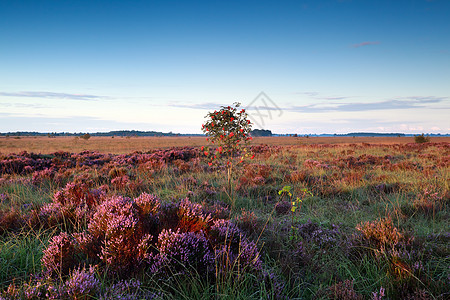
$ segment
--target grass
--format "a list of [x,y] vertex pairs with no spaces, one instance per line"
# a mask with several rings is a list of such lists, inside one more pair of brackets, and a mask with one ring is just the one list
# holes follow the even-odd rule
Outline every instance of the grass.
[[33,231],[35,230],[25,230],[25,229],[19,232],[7,234],[0,239],[0,281],[4,287],[15,281],[25,280],[32,274],[38,274],[41,270],[41,266],[40,261],[42,257],[42,251],[46,246],[51,232],[43,230]]
[[[16,288],[23,292],[24,284],[33,281],[33,274],[40,274],[42,256],[50,238],[62,231],[79,232],[86,230],[87,226],[66,228],[64,223],[35,227],[32,231],[25,221],[33,209],[38,209],[52,200],[54,193],[63,188],[66,182],[85,182],[91,190],[107,185],[107,195],[120,195],[135,198],[143,192],[155,194],[165,203],[174,202],[186,197],[208,209],[218,205],[247,237],[258,245],[263,266],[260,273],[238,271],[207,277],[188,265],[185,273],[174,273],[164,279],[146,269],[134,276],[140,283],[136,296],[152,293],[166,299],[275,299],[282,296],[289,299],[330,299],[332,293],[345,293],[368,298],[384,287],[388,298],[405,298],[420,294],[427,295],[431,299],[443,299],[448,296],[446,286],[449,274],[449,173],[448,156],[450,152],[449,144],[444,142],[419,145],[409,144],[414,138],[369,139],[370,144],[360,143],[358,138],[331,138],[321,144],[319,138],[275,138],[260,140],[296,146],[269,147],[257,154],[254,160],[238,168],[234,178],[235,198],[233,202],[225,193],[226,180],[223,171],[209,168],[201,156],[186,159],[183,171],[180,162],[169,160],[160,168],[146,166],[147,160],[132,162],[132,154],[121,157],[113,155],[100,166],[88,157],[81,161],[92,162],[85,165],[55,166],[55,171],[63,180],[58,182],[50,178],[32,184],[33,173],[3,174],[0,180],[0,194],[4,195],[0,204],[0,223],[3,232],[0,238],[0,286],[5,297],[13,293],[7,289],[13,281]],[[80,146],[106,153],[128,153],[172,146],[177,144],[201,146],[204,138],[94,138],[87,141],[70,138],[25,138],[8,140],[9,145],[1,150],[14,149],[40,152],[39,147],[45,146],[48,160],[54,159],[53,149],[60,150],[69,145]],[[388,240],[383,247],[366,237],[364,232],[356,229],[357,225],[381,220],[390,216],[393,225],[401,234],[411,238],[399,242]],[[121,280],[105,276],[103,264],[98,264],[95,277],[101,282],[101,291],[94,294],[96,298]],[[297,197],[304,199],[296,211],[277,212],[276,205],[283,200],[291,200]],[[113,168],[125,169],[129,184],[123,187],[112,184]],[[291,186],[292,199],[282,199],[278,193],[285,186]],[[49,281],[54,287],[63,286],[67,277]],[[306,187],[314,196],[303,197],[301,190]],[[9,158],[0,156],[0,164]],[[12,217],[7,214],[13,210],[17,213]],[[389,231],[380,233],[389,237]]]

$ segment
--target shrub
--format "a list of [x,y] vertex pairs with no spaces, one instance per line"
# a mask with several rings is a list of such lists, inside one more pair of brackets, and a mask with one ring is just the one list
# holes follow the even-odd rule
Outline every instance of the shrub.
[[92,136],[88,133],[85,134],[80,136],[80,138],[85,139],[83,140],[87,140]]
[[414,137],[415,143],[426,143],[430,141],[430,139],[428,135],[426,137],[423,132],[421,135],[415,135]]
[[49,246],[43,252],[43,256],[41,261],[43,266],[47,272],[51,275],[60,274],[68,274],[69,270],[74,266],[75,262],[75,248],[74,243],[71,237],[67,233],[63,232],[58,235],[53,237],[50,242]]
[[146,257],[148,246],[153,237],[151,234],[144,232],[143,227],[143,222],[140,222],[137,205],[131,199],[118,196],[114,196],[104,201],[97,209],[88,225],[88,231],[101,247],[100,253],[98,253],[98,257],[112,269],[110,270],[120,273],[136,268],[143,262]]
[[69,277],[65,283],[63,288],[66,295],[70,297],[70,299],[89,299],[97,294],[100,290],[100,281],[95,278],[94,272],[94,268],[90,266],[89,270],[84,269],[76,269],[72,271]]
[[179,229],[175,232],[170,229],[166,230],[164,229],[158,237],[158,254],[155,256],[152,268],[154,272],[165,272],[169,274],[183,273],[191,268],[195,269],[198,274],[206,275],[215,269],[213,267],[214,256],[209,246],[208,241],[202,231],[197,233],[191,232],[182,233]]

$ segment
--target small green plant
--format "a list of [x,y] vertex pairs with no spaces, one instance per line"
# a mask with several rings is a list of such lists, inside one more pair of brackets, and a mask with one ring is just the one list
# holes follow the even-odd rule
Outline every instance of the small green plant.
[[293,199],[293,195],[291,192],[291,186],[284,186],[280,191],[279,189],[278,193],[281,197],[282,200],[284,197],[288,197],[290,202],[291,202],[291,224],[292,234],[291,238],[293,239],[295,233],[294,230],[293,224],[294,214],[298,209],[300,212],[303,201],[307,196],[313,196],[312,192],[310,191],[306,188],[302,188],[301,191],[301,197],[296,197],[294,201]]
[[425,143],[430,142],[430,139],[428,135],[426,137],[423,132],[421,135],[415,135],[414,137],[415,143]]
[[210,159],[209,165],[216,163],[220,165],[225,165],[227,172],[227,193],[233,200],[232,193],[232,186],[233,166],[243,162],[244,158],[248,155],[245,148],[241,145],[248,143],[252,138],[250,137],[251,127],[251,123],[244,109],[239,110],[240,103],[234,103],[234,106],[222,106],[220,110],[208,113],[206,117],[207,121],[202,126],[202,130],[207,137],[207,140],[218,147],[212,152],[208,148],[202,147],[203,154]]

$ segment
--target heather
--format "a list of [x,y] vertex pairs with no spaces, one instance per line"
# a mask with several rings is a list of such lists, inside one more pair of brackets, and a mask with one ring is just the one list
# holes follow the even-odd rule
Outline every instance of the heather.
[[[45,154],[23,152],[0,155],[0,298],[9,299],[284,299],[447,299],[450,280],[449,213],[449,179],[450,143],[428,143],[402,144],[302,144],[291,146],[250,145],[244,148],[253,158],[237,163],[229,180],[226,166],[212,163],[199,147],[185,147],[118,154],[90,151],[75,153],[62,151]],[[226,187],[231,181],[233,188],[232,198]],[[209,152],[218,150],[211,145]]]

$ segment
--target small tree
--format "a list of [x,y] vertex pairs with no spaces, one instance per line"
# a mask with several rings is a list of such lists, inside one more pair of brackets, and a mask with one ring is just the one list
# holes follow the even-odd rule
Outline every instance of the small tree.
[[428,135],[426,137],[423,132],[421,135],[415,135],[414,138],[415,142],[418,143],[425,143],[430,141],[430,139]]
[[222,106],[219,111],[210,112],[204,117],[208,119],[202,126],[203,131],[207,137],[207,140],[216,145],[217,148],[212,152],[202,146],[205,156],[210,158],[209,165],[218,164],[225,164],[227,171],[227,192],[230,197],[232,194],[232,181],[233,167],[236,163],[242,163],[247,154],[245,148],[243,149],[242,145],[247,143],[252,139],[249,135],[251,130],[251,123],[244,109],[239,110],[240,103],[234,103],[234,106]]
[[87,140],[92,136],[88,133],[85,134],[80,136],[80,138],[85,139],[83,140]]

